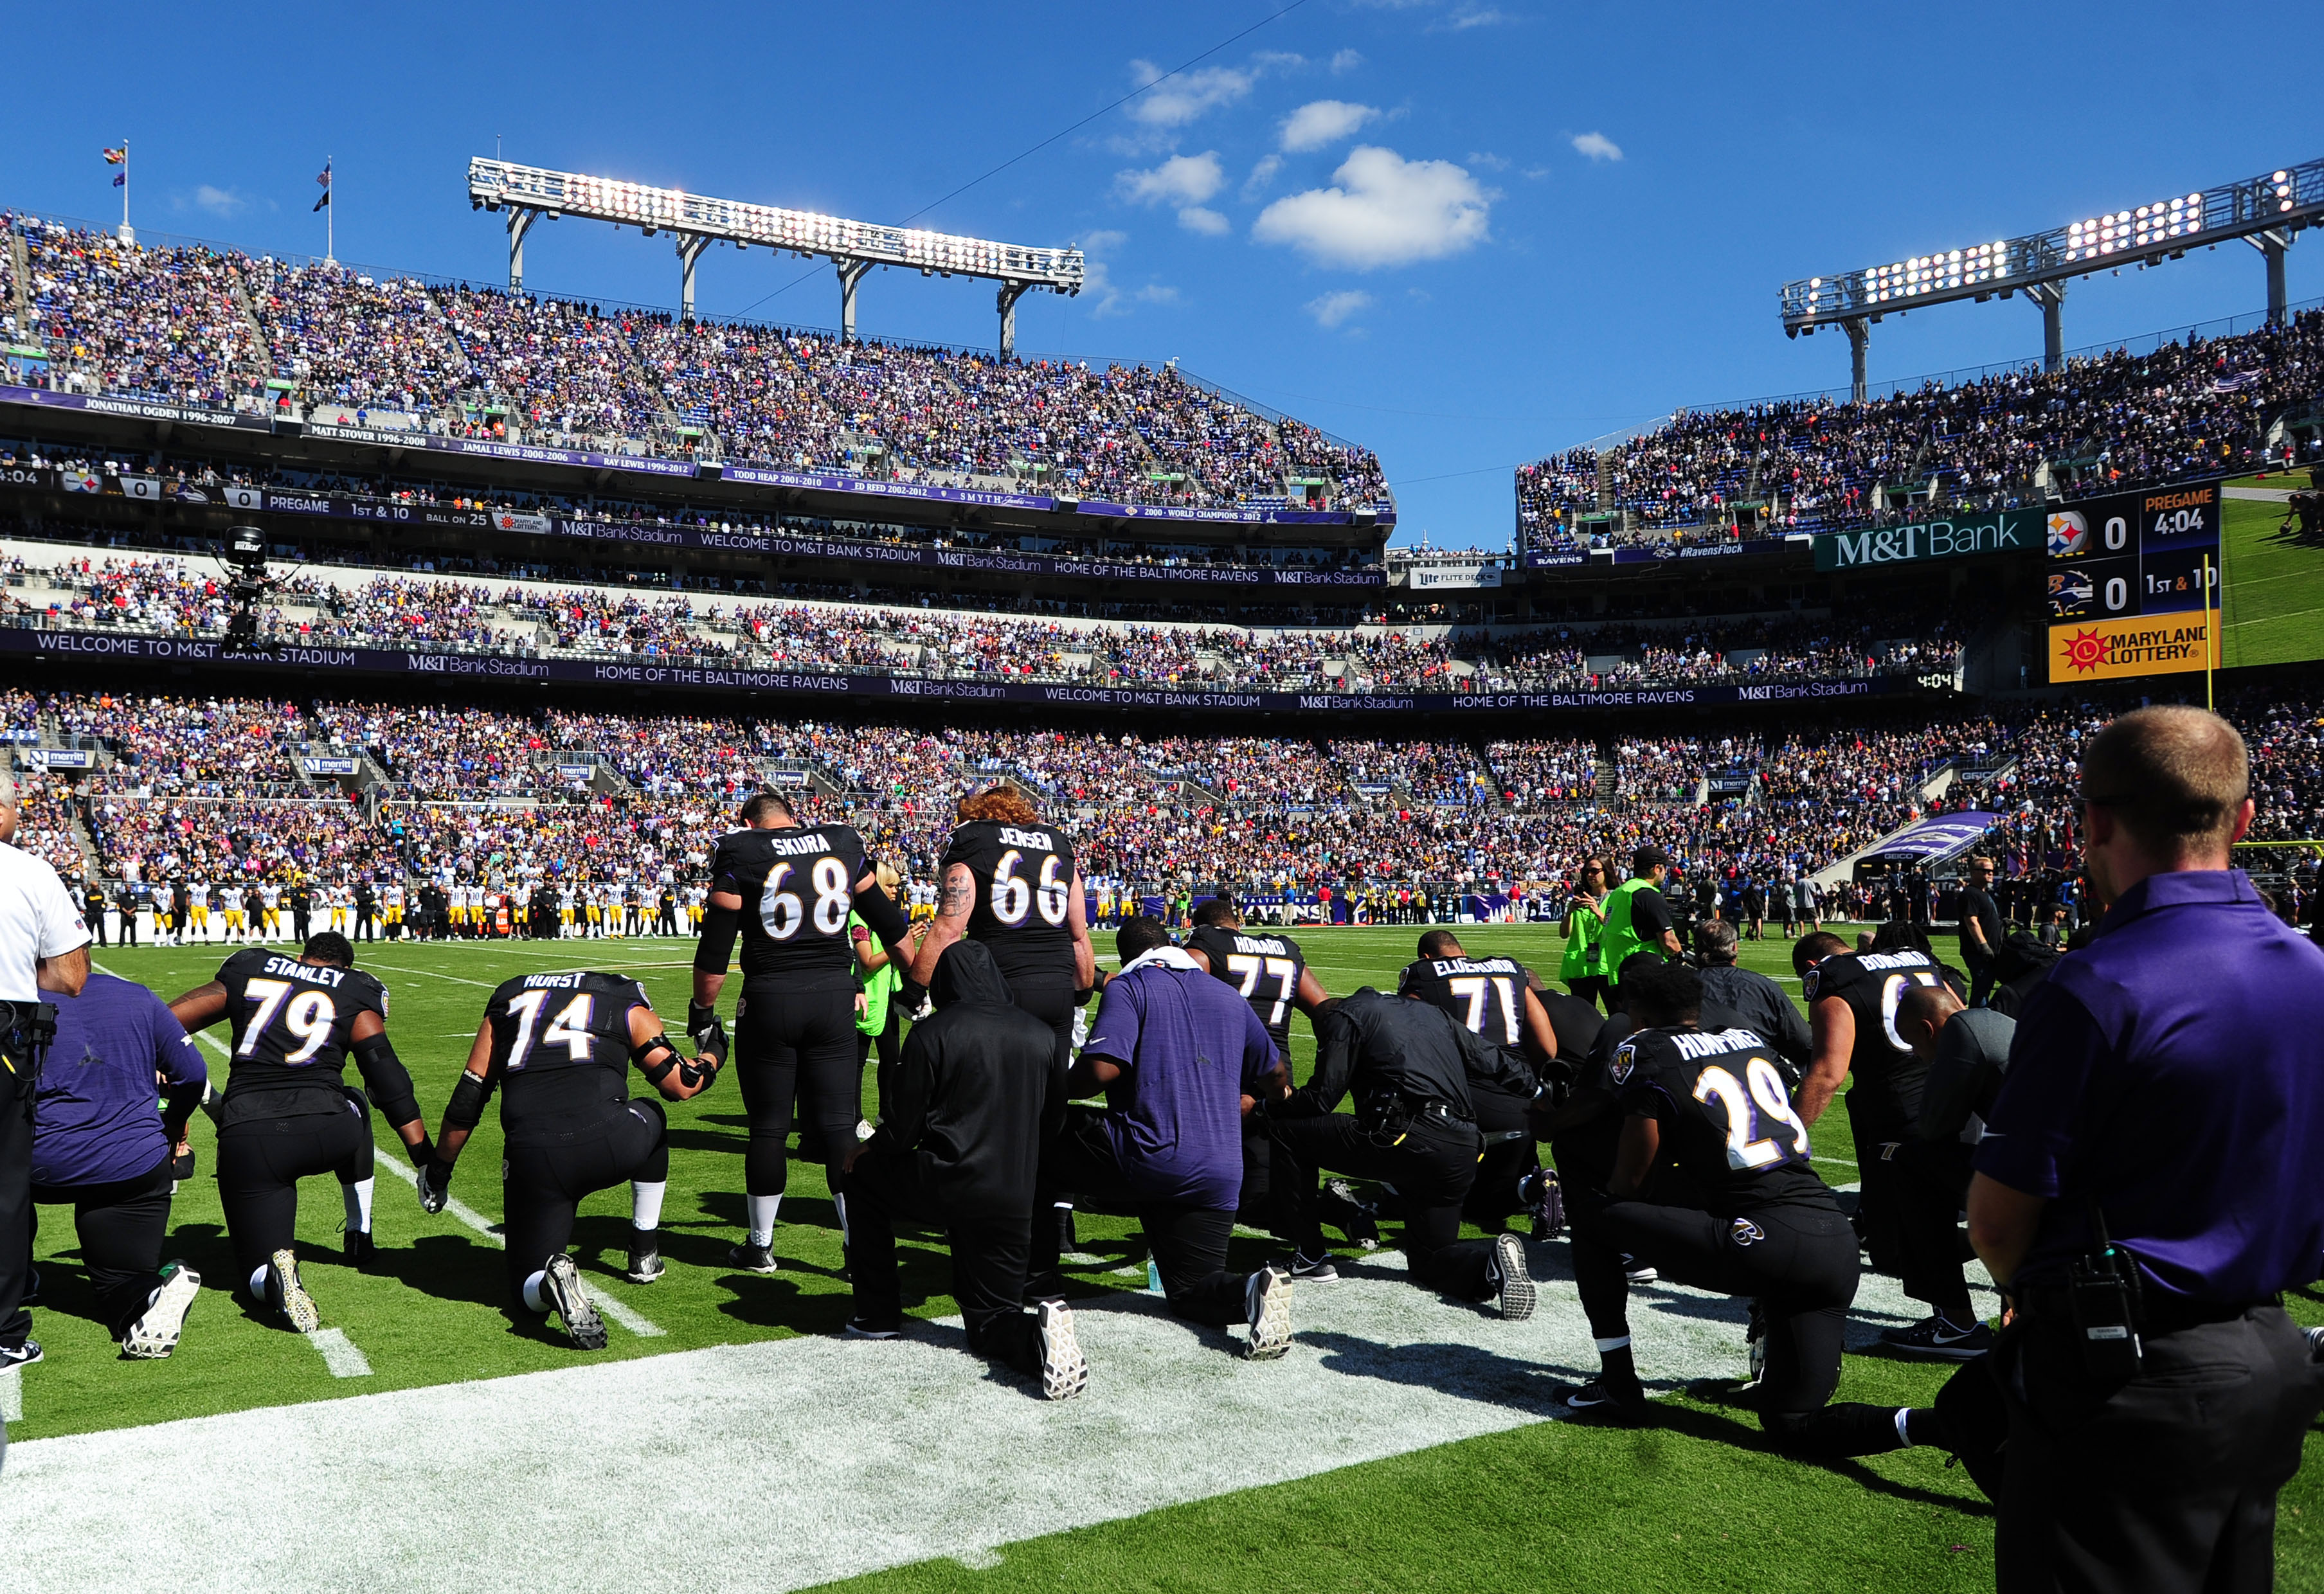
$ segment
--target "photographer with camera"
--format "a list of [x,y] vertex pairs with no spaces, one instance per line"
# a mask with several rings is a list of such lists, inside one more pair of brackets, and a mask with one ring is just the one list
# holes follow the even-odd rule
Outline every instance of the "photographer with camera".
[[2087,742],[2080,778],[2085,876],[2106,913],[2090,944],[2063,957],[2026,997],[1967,1199],[1972,1243],[2015,1310],[1993,1352],[2009,1406],[2009,1435],[1997,1509],[1997,1570],[2000,1590],[2265,1589],[2273,1580],[2276,1494],[2301,1465],[2303,1433],[2324,1400],[2324,1374],[2280,1304],[2281,1292],[2312,1283],[2324,1253],[2324,1189],[2313,1174],[2324,1147],[2324,1048],[2313,1022],[2313,993],[2324,988],[2324,954],[2273,917],[2229,855],[2253,819],[2246,744],[2227,722],[2194,707],[2156,706],[2122,715]]
[[[42,1350],[30,1337],[31,1318],[22,1304],[31,1270],[32,1115],[42,1052],[54,1027],[55,1009],[40,999],[43,990],[78,996],[88,979],[89,935],[83,915],[50,862],[12,844],[0,844],[0,1373],[41,1360]],[[22,818],[13,778],[0,771],[0,843],[12,843]]]

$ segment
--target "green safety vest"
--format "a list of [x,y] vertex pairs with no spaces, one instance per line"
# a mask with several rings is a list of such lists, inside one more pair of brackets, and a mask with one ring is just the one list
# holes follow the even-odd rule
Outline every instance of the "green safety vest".
[[[857,1027],[862,1034],[876,1037],[885,1031],[890,1000],[901,985],[897,965],[898,954],[891,952],[888,964],[868,973],[858,972],[859,986],[867,1000],[864,1013],[857,1021]],[[849,922],[851,927],[865,923],[859,915],[850,912]]]
[[1604,931],[1600,943],[1604,973],[1611,984],[1618,986],[1620,968],[1627,958],[1646,947],[1633,926],[1634,898],[1639,890],[1655,889],[1648,880],[1633,877],[1609,893],[1604,908]]
[[1603,976],[1606,971],[1604,957],[1604,919],[1598,910],[1578,901],[1573,904],[1574,931],[1565,948],[1560,969],[1560,978],[1569,983],[1578,979]]

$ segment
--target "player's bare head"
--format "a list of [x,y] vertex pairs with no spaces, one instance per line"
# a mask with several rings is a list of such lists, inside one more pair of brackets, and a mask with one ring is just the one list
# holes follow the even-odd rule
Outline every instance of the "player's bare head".
[[1635,1027],[1641,1028],[1677,1025],[1698,1019],[1702,1003],[1702,983],[1696,972],[1683,963],[1658,961],[1631,972],[1627,966],[1619,986],[1624,1006]]
[[2087,805],[2104,808],[2147,855],[2161,862],[2217,858],[2227,851],[2249,789],[2249,759],[2244,740],[2232,725],[2213,713],[2186,705],[2157,705],[2120,715],[2092,738],[2082,755],[2081,795]]
[[1447,929],[1434,929],[1421,935],[1417,944],[1417,956],[1428,960],[1462,955],[1462,949],[1456,934]]
[[315,965],[346,968],[353,967],[355,959],[353,947],[345,935],[337,932],[325,931],[309,936],[302,947],[301,961]]
[[1882,953],[1909,951],[1929,954],[1932,949],[1925,931],[1914,922],[1904,919],[1893,919],[1881,924],[1873,934],[1872,950]]
[[744,825],[753,828],[775,828],[797,823],[796,810],[784,796],[770,790],[761,790],[746,800],[741,810],[741,817]]
[[1692,928],[1696,948],[1705,962],[1710,963],[1725,964],[1736,963],[1738,953],[1738,936],[1734,926],[1724,918],[1698,921]]
[[1792,956],[1795,974],[1803,975],[1809,967],[1828,957],[1846,954],[1849,949],[1847,943],[1836,934],[1827,931],[1815,931],[1794,943]]
[[1038,813],[1022,789],[1010,782],[1001,782],[982,792],[960,798],[957,806],[957,815],[960,822],[990,821],[1016,825],[1028,825],[1039,823]]
[[1961,1010],[1965,1005],[1950,986],[1941,983],[1932,986],[1909,985],[1899,998],[1896,1011],[1897,1032],[1916,1054],[1933,1045],[1935,1036],[1953,1014]]
[[1192,917],[1197,927],[1238,926],[1242,923],[1242,916],[1231,898],[1222,895],[1212,898],[1194,908]]
[[1117,931],[1117,953],[1121,963],[1125,964],[1157,948],[1172,944],[1169,934],[1160,920],[1153,916],[1137,915],[1124,920]]

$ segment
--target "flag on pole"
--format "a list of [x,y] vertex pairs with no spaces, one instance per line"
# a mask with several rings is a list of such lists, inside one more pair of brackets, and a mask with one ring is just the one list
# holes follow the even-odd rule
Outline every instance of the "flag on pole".
[[326,166],[316,180],[325,191],[312,207],[313,211],[320,211],[329,206],[331,201],[332,170],[331,162],[327,159]]
[[121,171],[117,171],[112,180],[112,186],[122,187],[125,185],[125,171],[126,150],[124,146],[121,148],[106,148],[102,151],[103,157],[107,164],[125,168]]

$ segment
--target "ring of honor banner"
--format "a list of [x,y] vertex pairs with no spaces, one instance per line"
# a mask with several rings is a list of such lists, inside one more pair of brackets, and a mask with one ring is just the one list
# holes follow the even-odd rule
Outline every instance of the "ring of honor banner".
[[[2217,664],[2214,626],[2218,612],[2221,484],[2215,481],[2180,484],[2053,507],[2046,515],[2047,679],[2053,684],[2203,670]],[[2211,589],[2204,590],[2203,569],[2208,558]]]

